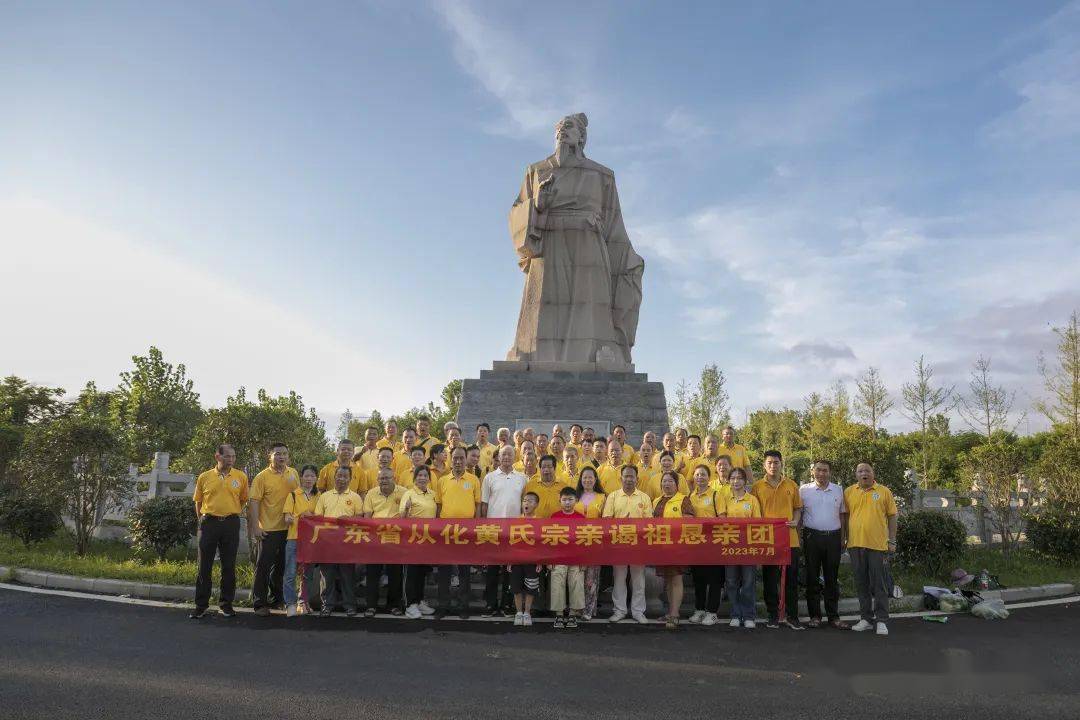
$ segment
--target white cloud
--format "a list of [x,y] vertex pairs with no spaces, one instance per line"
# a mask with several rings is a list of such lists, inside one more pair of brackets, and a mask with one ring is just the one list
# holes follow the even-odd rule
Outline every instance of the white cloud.
[[0,236],[3,240],[3,261],[0,265],[0,303],[7,309],[0,369],[44,384],[64,386],[71,393],[93,378],[103,387],[114,387],[120,371],[129,365],[130,357],[156,344],[170,361],[185,363],[205,404],[217,404],[243,384],[251,393],[261,386],[273,393],[300,392],[307,404],[317,407],[333,433],[337,414],[348,405],[360,413],[371,407],[403,408],[409,405],[407,371],[365,349],[350,333],[334,335],[320,327],[318,321],[275,302],[273,280],[253,290],[237,285],[228,266],[197,267],[165,254],[147,243],[33,199],[0,199]]
[[995,120],[989,128],[993,136],[1023,145],[1058,140],[1080,134],[1080,2],[1072,2],[1046,20],[1039,29],[1038,35],[1044,44],[1040,50],[1005,70],[1002,77],[1019,98],[1018,106]]

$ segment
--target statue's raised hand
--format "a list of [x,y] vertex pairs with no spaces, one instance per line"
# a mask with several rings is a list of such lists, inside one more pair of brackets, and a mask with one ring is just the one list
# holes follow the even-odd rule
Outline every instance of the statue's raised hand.
[[557,193],[557,188],[555,188],[553,183],[554,179],[554,174],[539,183],[536,205],[538,211],[543,212],[549,208],[554,199],[554,197]]

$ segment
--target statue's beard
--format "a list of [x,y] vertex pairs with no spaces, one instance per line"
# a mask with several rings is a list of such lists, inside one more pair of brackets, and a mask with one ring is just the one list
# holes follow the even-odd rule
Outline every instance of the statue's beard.
[[560,139],[556,141],[555,155],[557,163],[560,165],[574,164],[581,158],[580,148],[576,145],[572,145]]

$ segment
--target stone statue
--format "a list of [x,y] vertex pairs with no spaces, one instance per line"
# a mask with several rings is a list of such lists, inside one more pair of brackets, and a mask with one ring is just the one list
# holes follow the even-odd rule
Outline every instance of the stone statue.
[[613,171],[583,156],[588,118],[581,113],[564,117],[555,127],[555,154],[529,166],[509,218],[510,233],[526,278],[515,341],[506,360],[551,363],[596,363],[604,369],[620,369],[630,366],[642,294],[643,259],[635,252],[625,231]]

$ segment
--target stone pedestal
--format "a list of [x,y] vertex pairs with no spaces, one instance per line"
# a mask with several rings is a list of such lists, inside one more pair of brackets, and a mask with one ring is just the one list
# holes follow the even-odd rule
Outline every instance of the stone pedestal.
[[550,433],[553,424],[561,424],[568,436],[571,423],[594,427],[598,435],[608,435],[612,426],[619,424],[626,426],[628,441],[636,447],[645,431],[652,430],[660,436],[668,430],[668,417],[663,383],[649,381],[646,374],[634,372],[632,364],[614,372],[600,363],[579,363],[569,364],[497,361],[492,370],[481,371],[480,379],[464,379],[457,419],[467,440],[473,440],[477,423],[486,422],[492,427],[492,441],[499,426],[513,430],[530,426],[541,432]]

